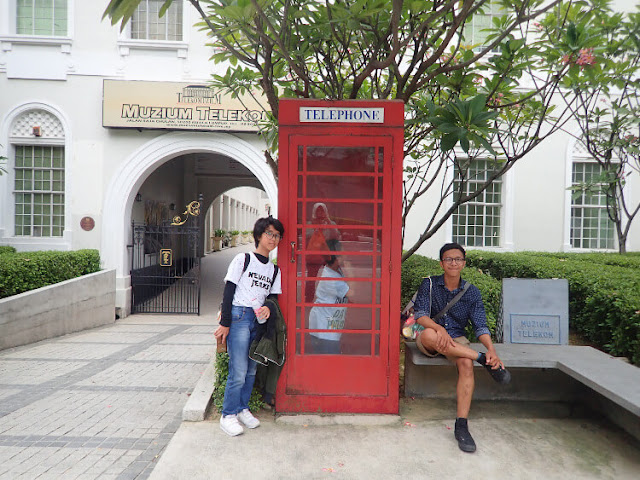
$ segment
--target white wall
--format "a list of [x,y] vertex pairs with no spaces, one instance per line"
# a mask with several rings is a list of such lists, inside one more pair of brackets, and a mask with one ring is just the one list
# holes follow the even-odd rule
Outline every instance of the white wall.
[[[14,244],[21,248],[99,248],[106,267],[116,268],[121,290],[127,288],[127,269],[124,255],[132,209],[135,218],[139,218],[141,205],[133,205],[136,193],[168,200],[181,195],[183,203],[198,193],[204,193],[206,207],[229,188],[247,186],[264,188],[268,194],[258,199],[258,216],[266,216],[266,205],[270,205],[272,215],[277,216],[276,185],[262,155],[265,145],[257,135],[249,133],[238,134],[102,128],[103,79],[206,82],[217,67],[208,60],[213,50],[206,46],[206,34],[187,27],[184,41],[168,44],[166,48],[151,48],[148,42],[127,41],[119,32],[119,27],[100,20],[106,3],[72,0],[69,38],[38,40],[13,36],[7,19],[9,0],[0,1],[0,144],[6,155],[8,144],[9,113],[30,102],[46,103],[59,112],[68,126],[66,213],[70,229],[63,239],[38,244],[10,236],[13,220],[9,206],[13,201],[11,176],[0,176],[0,244]],[[506,186],[505,200],[512,201],[512,212],[505,219],[503,245],[508,249],[561,250],[565,241],[567,203],[565,190],[568,135],[558,134],[516,165]],[[229,184],[225,179],[203,176],[187,169],[179,185],[168,184],[168,177],[153,177],[153,172],[173,157],[203,154],[235,159],[255,175],[254,183]],[[408,219],[405,246],[411,245],[418,236],[427,214],[434,208],[436,196],[420,200]],[[435,257],[440,246],[450,239],[450,222],[420,248],[419,253]],[[629,250],[640,250],[640,221],[636,221],[629,242]],[[89,233],[79,228],[80,218],[93,217],[97,226]],[[198,20],[194,9],[185,2],[185,25],[190,26]],[[636,174],[628,186],[638,202],[640,183]],[[176,201],[177,211],[182,205]]]

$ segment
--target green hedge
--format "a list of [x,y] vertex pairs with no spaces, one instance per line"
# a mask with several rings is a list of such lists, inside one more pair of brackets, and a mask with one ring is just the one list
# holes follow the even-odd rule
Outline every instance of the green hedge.
[[518,255],[532,256],[537,257],[550,257],[560,259],[575,261],[586,261],[592,263],[625,267],[632,268],[640,268],[640,252],[634,252],[622,254],[616,253],[562,253],[534,252],[519,252]]
[[16,252],[16,250],[14,247],[10,246],[0,246],[0,255],[17,253]]
[[43,251],[4,253],[0,257],[0,298],[4,298],[87,274],[96,272],[100,270],[100,260],[98,250],[87,250],[73,251]]
[[[420,285],[424,277],[434,275],[438,275],[443,273],[438,261],[436,260],[414,254],[402,264],[401,287],[401,305],[403,309]],[[501,282],[477,269],[467,267],[462,272],[463,279],[470,282],[478,287],[482,295],[486,313],[488,327],[495,335],[495,326],[498,316],[500,308],[501,288]],[[475,341],[475,337],[471,325],[468,326],[467,335],[470,340]]]
[[566,278],[569,284],[570,327],[576,330],[605,351],[615,356],[627,356],[635,365],[640,365],[640,270],[634,265],[639,255],[624,255],[616,260],[605,254],[552,254],[542,254],[534,252],[512,253],[497,253],[482,251],[468,251],[466,265],[480,269],[498,279],[508,277],[531,278]]

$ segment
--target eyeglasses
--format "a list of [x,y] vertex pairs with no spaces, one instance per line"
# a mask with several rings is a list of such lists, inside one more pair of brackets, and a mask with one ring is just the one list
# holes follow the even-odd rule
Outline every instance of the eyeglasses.
[[442,261],[448,264],[457,263],[455,264],[460,264],[465,262],[465,258],[459,257],[455,257],[457,258],[444,258]]
[[270,239],[273,239],[277,241],[280,241],[282,237],[281,236],[280,234],[272,232],[273,231],[264,231],[265,235]]

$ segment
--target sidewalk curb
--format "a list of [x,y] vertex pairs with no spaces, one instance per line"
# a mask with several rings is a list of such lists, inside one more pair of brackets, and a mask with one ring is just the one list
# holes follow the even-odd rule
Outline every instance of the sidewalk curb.
[[204,420],[209,405],[212,400],[212,394],[214,389],[215,377],[215,356],[210,362],[198,381],[191,394],[182,411],[182,421],[199,422]]
[[339,425],[364,426],[380,426],[399,425],[401,421],[400,415],[360,414],[356,415],[346,414],[314,415],[300,414],[302,415],[282,415],[276,417],[276,423],[281,424],[299,426],[316,426]]

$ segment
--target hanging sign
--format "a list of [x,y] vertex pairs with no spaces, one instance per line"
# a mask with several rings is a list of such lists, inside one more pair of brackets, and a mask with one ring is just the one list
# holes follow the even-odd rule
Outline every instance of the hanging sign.
[[168,266],[172,266],[172,250],[170,249],[161,249],[160,252],[160,266],[166,267]]
[[234,131],[257,132],[259,122],[266,119],[266,114],[262,107],[269,104],[258,95],[259,102],[253,97],[249,95],[236,99],[227,94],[214,90],[205,84],[193,83],[105,80],[103,86],[103,127],[129,128],[225,131]]

